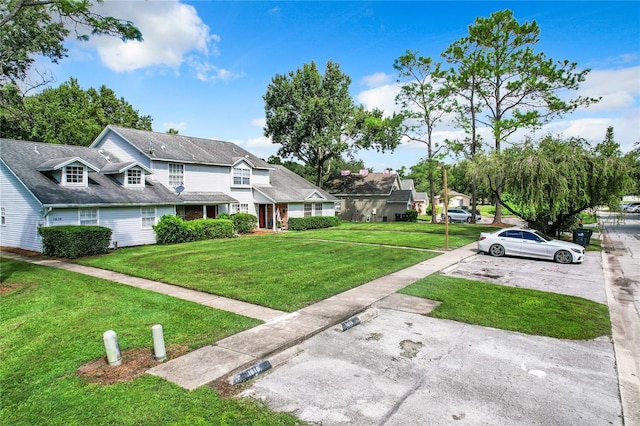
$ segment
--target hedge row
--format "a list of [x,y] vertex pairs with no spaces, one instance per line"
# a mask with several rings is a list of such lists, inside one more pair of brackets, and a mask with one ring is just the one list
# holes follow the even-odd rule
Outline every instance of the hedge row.
[[338,226],[342,223],[339,218],[335,216],[312,216],[314,217],[292,218],[288,218],[288,230],[295,231],[299,231],[313,229],[329,228],[330,227]]
[[38,230],[42,237],[43,249],[44,254],[50,256],[66,258],[76,258],[80,257],[108,253],[112,232],[110,228],[98,226],[89,226],[71,225],[69,226],[63,226],[41,227]]
[[186,221],[175,215],[163,215],[160,220],[153,228],[156,235],[156,242],[159,244],[167,244],[188,242],[208,239],[225,238],[231,238],[234,234],[234,225],[231,219],[198,219],[190,221]]

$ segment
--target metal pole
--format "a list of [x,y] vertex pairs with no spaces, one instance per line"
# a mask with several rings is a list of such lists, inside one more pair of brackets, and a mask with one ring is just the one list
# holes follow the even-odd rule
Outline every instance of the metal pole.
[[446,169],[443,164],[444,191],[444,207],[445,229],[445,250],[449,250],[449,229],[448,208],[448,198],[447,177],[447,173]]

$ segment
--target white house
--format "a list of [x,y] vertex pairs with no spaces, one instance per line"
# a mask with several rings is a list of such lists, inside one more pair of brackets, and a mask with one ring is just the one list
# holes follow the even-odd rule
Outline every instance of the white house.
[[215,218],[221,213],[246,212],[259,217],[259,228],[275,230],[279,224],[285,226],[289,217],[335,215],[336,198],[283,167],[269,164],[233,143],[137,130],[108,125],[90,147],[82,147],[0,139],[0,245],[36,251],[43,250],[37,227],[75,224],[98,225],[112,228],[112,246],[127,246],[156,243],[152,227],[163,214],[175,214],[189,220],[197,218]]

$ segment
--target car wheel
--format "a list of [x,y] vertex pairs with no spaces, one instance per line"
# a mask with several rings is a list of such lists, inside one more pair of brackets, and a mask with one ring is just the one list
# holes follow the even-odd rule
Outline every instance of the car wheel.
[[470,217],[466,219],[467,224],[468,223],[471,223],[471,217]]
[[505,255],[505,251],[504,247],[498,244],[493,244],[489,249],[489,254],[492,256],[497,257],[501,257]]
[[556,252],[554,256],[554,260],[558,263],[565,264],[571,263],[573,259],[571,253],[565,250],[561,250],[557,252]]
[[449,223],[453,223],[453,221],[451,217],[452,216],[448,216],[448,221]]

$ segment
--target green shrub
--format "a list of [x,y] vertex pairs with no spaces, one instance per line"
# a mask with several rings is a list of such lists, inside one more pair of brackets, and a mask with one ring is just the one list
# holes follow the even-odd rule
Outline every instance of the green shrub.
[[106,253],[108,252],[112,233],[110,228],[98,226],[77,226],[64,226],[42,227],[38,229],[42,237],[43,249],[44,254],[51,256],[67,258],[76,258],[80,257]]
[[182,243],[207,239],[224,238],[232,237],[234,233],[234,226],[231,220],[225,219],[198,219],[190,221],[186,221],[174,215],[163,215],[157,225],[153,227],[156,234],[156,240],[158,244],[163,244]]
[[202,231],[204,235],[204,239],[210,239],[229,238],[233,237],[234,233],[234,227],[233,222],[229,219],[199,219],[192,222],[198,222],[202,228]]
[[233,222],[236,232],[240,234],[244,234],[253,232],[257,225],[258,221],[257,217],[253,215],[246,213],[237,213],[230,216]]
[[220,214],[217,217],[217,219],[226,219],[228,220],[232,217],[229,215],[230,214],[225,212]]
[[409,222],[416,222],[418,217],[418,212],[415,210],[413,210],[409,209],[411,210],[406,210],[405,214],[406,214],[408,223]]
[[189,241],[189,231],[185,225],[185,221],[179,217],[174,215],[163,215],[158,223],[153,228],[156,235],[156,242],[159,244],[165,244],[180,243]]
[[294,231],[299,231],[313,229],[329,228],[330,227],[338,226],[342,223],[339,218],[335,216],[312,216],[314,217],[292,218],[288,218],[288,229]]

